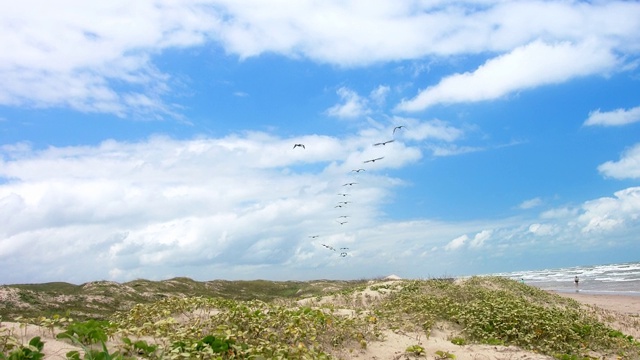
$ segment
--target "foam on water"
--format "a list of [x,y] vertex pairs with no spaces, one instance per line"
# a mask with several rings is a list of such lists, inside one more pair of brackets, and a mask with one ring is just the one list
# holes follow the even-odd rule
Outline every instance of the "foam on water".
[[[502,276],[517,280],[523,279],[526,283],[543,289],[564,292],[568,292],[579,291],[585,293],[619,294],[640,296],[640,262],[634,262],[630,263],[614,264],[588,266],[580,266],[564,268],[526,271],[492,274],[493,275]],[[577,289],[574,282],[575,275],[580,279]]]

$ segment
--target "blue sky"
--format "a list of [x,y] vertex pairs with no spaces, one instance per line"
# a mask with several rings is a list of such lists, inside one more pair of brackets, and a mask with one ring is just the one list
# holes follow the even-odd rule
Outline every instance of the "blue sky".
[[196,279],[356,279],[394,274],[410,278],[487,273],[639,260],[640,248],[640,3],[627,1],[270,1],[140,1],[29,3],[0,4],[0,46],[0,79],[0,283],[151,279],[187,276]]

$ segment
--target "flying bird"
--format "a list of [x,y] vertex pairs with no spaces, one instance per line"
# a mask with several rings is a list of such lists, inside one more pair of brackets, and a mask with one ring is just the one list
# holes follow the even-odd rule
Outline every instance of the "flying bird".
[[345,205],[351,202],[349,201],[342,201],[337,203],[341,204],[345,204]]
[[343,215],[341,216],[337,217],[339,218],[347,218],[350,216]]
[[337,205],[333,208],[341,208],[344,206],[340,205]]
[[348,221],[341,221],[343,222],[339,221],[337,222],[341,225],[345,225],[344,224],[348,223]]
[[348,254],[345,252],[341,252],[340,255],[342,257],[346,257]]
[[393,130],[393,134],[395,134],[396,130],[402,129],[403,128],[407,128],[404,126],[396,126]]
[[359,183],[352,182],[350,183],[346,183],[341,186],[351,186]]
[[348,196],[350,194],[342,193],[338,193],[338,195],[344,196]]
[[303,149],[307,149],[306,148],[304,144],[301,144],[297,143],[299,144],[294,144],[293,149],[295,149],[297,147],[302,147]]
[[355,169],[351,171],[354,172],[358,173],[366,170],[364,169]]
[[317,238],[320,236],[318,235],[313,235],[308,237],[312,238]]
[[381,157],[377,158],[364,161],[364,163],[374,162],[380,160],[384,158],[385,157]]
[[330,250],[335,251],[337,250],[331,246],[325,244],[321,244],[322,246]]
[[394,142],[395,140],[391,139],[393,140],[389,140],[382,142],[374,143],[373,146],[375,146],[386,145],[386,144]]

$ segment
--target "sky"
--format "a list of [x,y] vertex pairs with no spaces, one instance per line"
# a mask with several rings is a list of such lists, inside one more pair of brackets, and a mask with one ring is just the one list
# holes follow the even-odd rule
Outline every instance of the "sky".
[[393,274],[406,278],[457,276],[640,260],[640,1],[432,0],[399,1],[115,0],[105,2],[32,0],[0,3],[0,232],[0,284],[20,283],[155,280],[184,276],[197,280],[244,279],[295,280],[373,278]]

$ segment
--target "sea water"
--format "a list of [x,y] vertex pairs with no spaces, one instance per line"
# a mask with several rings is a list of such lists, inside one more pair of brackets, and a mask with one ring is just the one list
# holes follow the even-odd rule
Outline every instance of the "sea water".
[[[602,265],[580,266],[553,269],[535,270],[493,274],[494,275],[508,277],[542,289],[563,292],[576,292],[595,294],[611,294],[640,296],[640,262],[625,263]],[[580,281],[577,287],[574,282],[576,275]]]

